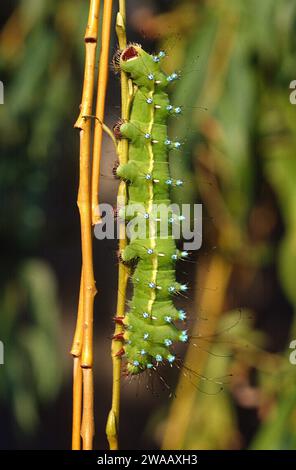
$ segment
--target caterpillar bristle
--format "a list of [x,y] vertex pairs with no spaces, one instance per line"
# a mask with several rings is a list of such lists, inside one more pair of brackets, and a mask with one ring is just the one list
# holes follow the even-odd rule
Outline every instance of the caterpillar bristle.
[[134,260],[128,260],[130,261],[123,260],[122,254],[119,252],[118,251],[117,255],[119,263],[120,263],[127,267],[131,269],[131,271],[133,270],[136,265],[136,261]]
[[121,69],[120,68],[120,58],[123,50],[118,47],[115,52],[112,59],[111,63],[111,67],[114,73],[117,74],[119,73]]
[[114,163],[112,170],[112,173],[115,179],[120,179],[120,178],[117,174],[117,170],[119,166],[119,160],[116,160]]
[[114,220],[117,220],[119,216],[119,211],[117,207],[113,207],[113,214]]
[[117,119],[119,120],[114,124],[113,128],[113,132],[116,139],[119,140],[123,137],[120,129],[121,125],[125,122],[121,119]]

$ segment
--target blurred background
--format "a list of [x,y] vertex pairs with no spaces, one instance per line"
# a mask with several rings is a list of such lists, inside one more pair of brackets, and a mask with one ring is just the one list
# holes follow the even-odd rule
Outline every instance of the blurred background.
[[[163,372],[164,378],[123,380],[121,435],[121,449],[293,449],[296,445],[296,366],[290,363],[290,342],[295,339],[296,273],[296,108],[289,101],[289,85],[296,77],[296,4],[294,0],[149,0],[127,0],[128,38],[141,44],[153,53],[163,47],[169,55],[163,65],[167,71],[182,70],[182,78],[171,88],[172,102],[183,107],[183,115],[170,123],[170,135],[184,140],[184,152],[171,158],[172,174],[185,181],[184,188],[172,195],[175,202],[203,203],[203,247],[179,267],[179,278],[190,282],[190,294],[180,303],[189,312],[189,327],[193,337],[187,348],[178,352],[185,359],[183,368]],[[0,366],[0,449],[70,449],[72,360],[69,352],[75,323],[81,264],[79,217],[76,202],[78,182],[78,134],[73,128],[81,97],[84,60],[83,39],[89,4],[84,0],[12,0],[1,5],[0,60],[0,79],[4,84],[4,104],[0,105],[1,153],[0,166],[1,222],[0,338],[5,348],[5,364]],[[107,448],[104,429],[111,398],[110,338],[112,334],[117,290],[117,244],[113,240],[94,241],[95,272],[98,292],[95,302],[95,397],[96,428],[95,449]],[[111,178],[115,157],[112,145],[106,138],[104,146],[100,201],[114,204],[118,183]],[[119,79],[110,71],[106,121],[111,127],[120,114]],[[113,34],[110,58],[116,49],[116,39]]]

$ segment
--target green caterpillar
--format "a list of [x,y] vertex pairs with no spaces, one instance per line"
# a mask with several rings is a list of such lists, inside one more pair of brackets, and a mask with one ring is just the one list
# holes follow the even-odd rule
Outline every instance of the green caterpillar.
[[[136,267],[132,276],[133,294],[129,310],[123,321],[125,328],[123,339],[128,374],[137,374],[152,368],[163,362],[173,363],[176,359],[171,349],[174,342],[186,342],[188,338],[187,331],[178,329],[175,322],[187,320],[185,311],[176,309],[173,302],[174,295],[187,290],[187,285],[178,284],[175,275],[175,264],[178,259],[187,257],[187,251],[178,251],[172,232],[173,224],[182,220],[182,216],[176,217],[171,212],[167,220],[168,237],[162,238],[159,225],[166,208],[170,206],[170,187],[183,185],[181,180],[174,180],[170,177],[168,155],[170,150],[180,148],[180,143],[171,141],[167,134],[167,122],[169,115],[181,113],[181,107],[174,108],[170,103],[166,89],[169,84],[178,78],[178,74],[174,73],[168,76],[161,71],[160,59],[166,55],[163,51],[154,56],[145,52],[140,45],[131,44],[117,58],[119,67],[128,74],[134,84],[134,93],[129,122],[118,123],[116,137],[129,139],[129,154],[128,163],[117,167],[117,176],[128,182],[128,200],[125,212],[127,220],[131,213],[150,227],[150,235],[139,238],[132,234],[128,245],[121,254],[122,262],[136,262]],[[160,205],[163,209],[154,210],[155,205]],[[135,206],[140,208],[134,212]]]

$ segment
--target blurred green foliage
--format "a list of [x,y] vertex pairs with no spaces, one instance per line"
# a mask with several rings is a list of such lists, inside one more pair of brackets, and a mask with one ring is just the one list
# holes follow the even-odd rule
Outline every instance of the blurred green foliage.
[[31,0],[19,2],[7,21],[2,32],[0,46],[0,69],[5,91],[5,103],[0,109],[0,120],[2,139],[1,147],[2,155],[0,172],[1,178],[1,197],[4,202],[2,206],[3,214],[1,229],[2,236],[15,237],[16,242],[28,248],[40,238],[40,230],[45,228],[47,221],[43,209],[45,192],[48,184],[47,169],[50,165],[58,165],[59,148],[63,139],[61,124],[63,119],[74,119],[72,114],[77,94],[78,81],[75,77],[76,69],[81,70],[83,49],[77,45],[83,35],[86,4],[80,0],[74,9],[71,1],[65,1]]
[[83,70],[83,50],[81,46],[87,15],[87,2],[77,1],[74,9],[72,1],[44,0],[19,0],[3,7],[1,18],[3,23],[0,35],[0,77],[4,84],[4,104],[0,106],[1,149],[0,172],[1,221],[0,226],[2,264],[0,269],[1,287],[0,337],[5,349],[5,363],[0,370],[0,404],[14,419],[12,426],[18,434],[22,432],[32,434],[38,430],[40,406],[50,402],[56,397],[61,385],[64,361],[60,359],[62,335],[55,274],[43,255],[46,251],[47,232],[53,225],[47,213],[48,196],[54,175],[58,173],[62,158],[67,158],[72,166],[70,151],[63,156],[61,148],[67,148],[65,125],[70,131],[80,92],[80,81]]
[[40,260],[35,260],[31,258],[20,263],[14,279],[6,282],[1,290],[1,315],[0,320],[1,340],[4,344],[4,364],[1,368],[0,381],[0,389],[1,405],[5,404],[11,408],[20,429],[25,432],[33,432],[38,422],[38,403],[47,402],[55,397],[61,382],[62,371],[59,356],[59,345],[61,338],[59,327],[57,297],[55,278],[48,265]]

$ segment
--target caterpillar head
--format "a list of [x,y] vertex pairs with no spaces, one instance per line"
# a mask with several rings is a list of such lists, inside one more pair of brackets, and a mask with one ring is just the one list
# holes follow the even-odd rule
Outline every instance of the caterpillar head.
[[121,52],[120,60],[126,62],[129,60],[131,60],[139,56],[140,52],[142,49],[141,45],[137,43],[131,43],[127,46],[128,47]]
[[133,57],[137,57],[138,53],[138,49],[141,49],[141,45],[137,43],[131,43],[123,50],[118,47],[112,59],[112,65],[113,69],[116,74],[120,72],[121,68],[121,60],[126,61],[132,59]]
[[154,57],[144,51],[139,44],[130,44],[121,52],[118,64],[120,68],[130,75],[136,85],[144,87],[148,90],[152,90],[156,87],[160,88],[165,88],[168,84],[166,77],[162,72],[160,68],[159,62],[155,62]]

